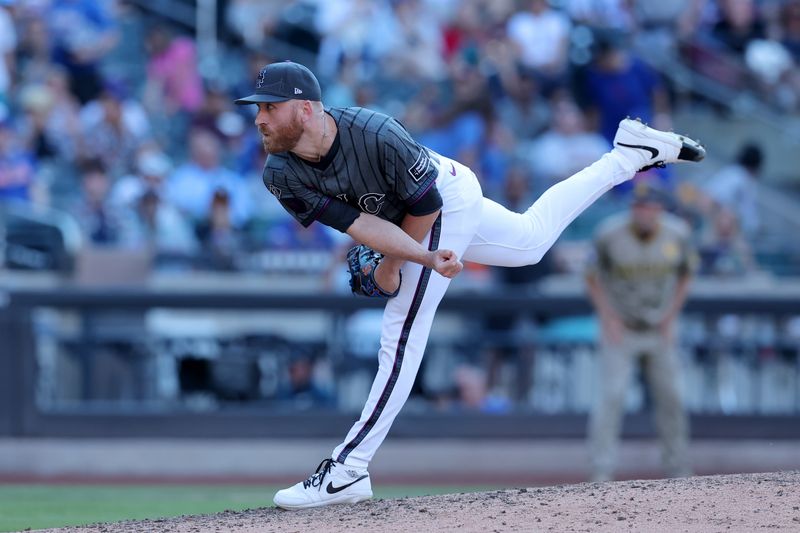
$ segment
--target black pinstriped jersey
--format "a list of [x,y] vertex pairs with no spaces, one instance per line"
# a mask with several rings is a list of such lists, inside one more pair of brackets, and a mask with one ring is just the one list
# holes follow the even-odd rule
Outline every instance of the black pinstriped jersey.
[[337,136],[328,154],[318,163],[310,163],[289,152],[268,155],[262,178],[265,186],[302,225],[307,227],[335,203],[343,202],[360,211],[372,214],[396,224],[400,223],[410,207],[434,186],[438,170],[433,160],[437,155],[415,141],[400,123],[389,116],[363,108],[326,108],[338,126]]

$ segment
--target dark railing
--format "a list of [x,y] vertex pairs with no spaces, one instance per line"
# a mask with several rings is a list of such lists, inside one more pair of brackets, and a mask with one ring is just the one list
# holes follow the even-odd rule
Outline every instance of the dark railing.
[[[121,339],[108,332],[109,319],[117,315],[123,322],[157,309],[241,312],[277,312],[282,315],[297,313],[296,329],[302,338],[303,322],[312,310],[330,317],[331,332],[295,342],[321,346],[326,355],[342,367],[353,366],[346,354],[343,320],[360,310],[381,308],[382,302],[337,295],[271,294],[246,291],[60,288],[53,290],[12,289],[0,294],[0,360],[4,361],[0,375],[0,435],[29,436],[98,436],[327,437],[338,436],[349,427],[357,413],[350,409],[325,408],[302,410],[258,400],[218,403],[206,408],[160,399],[157,393],[136,392],[132,402],[98,401],[88,383],[97,381],[90,376],[100,355],[87,356],[105,342],[144,347],[145,357],[164,347],[165,338],[151,339],[146,327],[131,328],[134,336]],[[394,436],[419,437],[583,437],[585,425],[585,409],[574,407],[545,412],[529,406],[500,415],[407,408],[394,427]],[[434,330],[426,357],[436,358],[441,351],[471,350],[491,342],[478,326],[491,313],[527,316],[531,323],[546,323],[566,317],[588,316],[592,311],[584,296],[576,289],[559,293],[469,294],[460,291],[447,296],[440,306],[441,315],[452,315],[467,325],[448,337],[448,333]],[[715,412],[696,410],[692,416],[695,437],[800,438],[800,375],[794,383],[794,409]],[[712,322],[721,316],[762,316],[773,324],[782,324],[800,312],[800,300],[790,292],[778,290],[767,294],[704,295],[700,290],[687,303],[686,316],[698,322]],[[797,376],[799,347],[784,339],[771,338],[772,347],[757,341],[721,339],[716,337],[696,339],[694,348],[706,362],[725,350],[733,350],[751,366],[761,364],[760,350],[767,348],[780,355]],[[46,397],[47,379],[61,379],[57,371],[47,370],[47,345],[56,345],[58,350],[69,344],[78,356],[83,389],[67,402]],[[553,360],[575,348],[591,348],[585,339],[556,338],[531,334],[529,341]],[[68,335],[43,328],[39,316],[43,310],[59,316],[72,316],[79,326]],[[640,414],[629,416],[624,433],[629,436],[645,436],[654,432],[649,417]],[[375,366],[374,358],[358,363],[370,379]],[[281,340],[274,336],[262,336],[261,342],[273,350]],[[157,370],[139,376],[143,382],[152,381]],[[573,367],[567,365],[563,373],[568,376]]]

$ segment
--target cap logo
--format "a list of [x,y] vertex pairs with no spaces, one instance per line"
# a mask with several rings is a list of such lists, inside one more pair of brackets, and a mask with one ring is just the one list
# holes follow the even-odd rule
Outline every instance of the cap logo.
[[320,102],[321,98],[319,83],[313,74],[306,68],[290,62],[285,63],[269,64],[261,69],[255,77],[254,83],[255,89],[252,96],[236,100],[237,105],[241,104],[265,102],[280,102],[292,99],[307,99]]

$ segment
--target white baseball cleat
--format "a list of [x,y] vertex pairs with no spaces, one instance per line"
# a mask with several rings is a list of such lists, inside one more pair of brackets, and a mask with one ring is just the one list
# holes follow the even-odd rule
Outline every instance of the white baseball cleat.
[[670,132],[659,131],[649,127],[638,119],[634,120],[626,118],[621,121],[614,139],[615,150],[622,155],[639,170],[646,170],[653,167],[663,167],[666,163],[689,162],[699,162],[705,157],[706,152],[703,146],[686,136]]
[[320,464],[315,473],[306,480],[286,489],[278,491],[273,500],[276,506],[289,510],[303,509],[336,504],[356,503],[372,498],[371,482],[366,469],[359,469],[337,462],[332,459],[325,459]]

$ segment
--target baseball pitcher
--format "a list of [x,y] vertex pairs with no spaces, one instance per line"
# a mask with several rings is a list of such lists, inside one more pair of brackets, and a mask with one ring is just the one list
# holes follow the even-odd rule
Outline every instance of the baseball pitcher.
[[275,494],[274,502],[281,508],[296,509],[362,501],[373,496],[367,467],[408,397],[421,361],[434,315],[450,281],[462,268],[461,259],[497,266],[520,266],[536,263],[556,240],[564,228],[598,197],[642,169],[678,161],[701,161],[706,151],[695,141],[673,133],[660,132],[632,119],[621,121],[614,149],[592,165],[549,189],[523,213],[514,213],[483,196],[478,180],[472,170],[417,143],[396,119],[364,108],[327,108],[322,104],[320,85],[312,72],[303,66],[289,61],[269,64],[260,71],[253,94],[235,102],[258,105],[255,123],[268,156],[262,176],[266,187],[296,220],[305,227],[317,221],[349,234],[359,245],[347,256],[354,293],[387,299],[382,325],[378,371],[360,418],[342,441],[308,479]]

